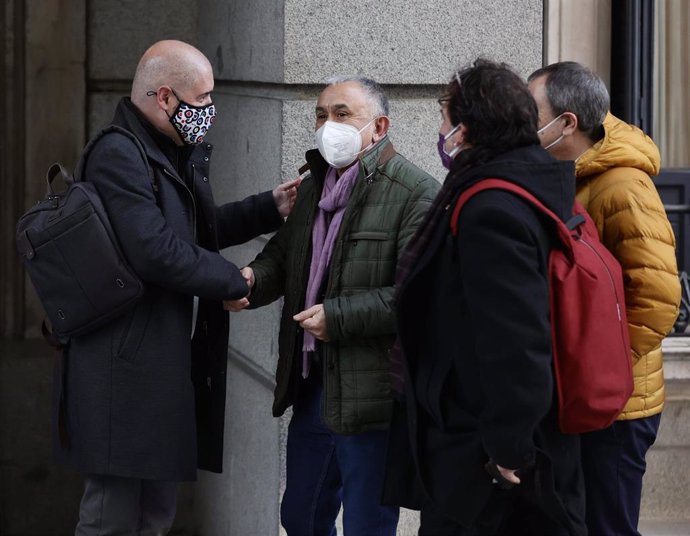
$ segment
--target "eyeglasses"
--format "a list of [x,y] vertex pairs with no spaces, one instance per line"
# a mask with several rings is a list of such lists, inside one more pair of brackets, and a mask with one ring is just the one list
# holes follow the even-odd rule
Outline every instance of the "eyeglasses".
[[[446,95],[436,100],[441,108],[447,108],[448,104],[450,103],[452,99],[451,95]],[[460,88],[462,87],[460,76],[460,71],[455,71],[454,76],[455,80]]]

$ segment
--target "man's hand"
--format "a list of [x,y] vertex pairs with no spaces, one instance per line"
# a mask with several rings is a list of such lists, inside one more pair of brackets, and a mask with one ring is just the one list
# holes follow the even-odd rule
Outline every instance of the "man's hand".
[[245,280],[248,286],[248,294],[243,298],[236,300],[224,300],[223,305],[224,309],[229,311],[238,312],[248,307],[250,303],[248,298],[255,281],[253,270],[249,267],[241,268],[241,273]]
[[242,275],[247,283],[248,286],[250,291],[250,293],[253,286],[254,286],[255,280],[253,269],[251,267],[247,266],[248,267],[245,267],[240,270]]
[[284,218],[288,216],[294,206],[297,194],[297,190],[301,182],[302,178],[296,178],[298,179],[283,183],[276,187],[272,192],[275,203],[280,215]]
[[517,470],[508,469],[503,467],[499,465],[496,465],[497,468],[502,477],[514,484],[520,484],[521,482],[520,478],[516,476]]
[[510,489],[521,482],[520,478],[516,475],[517,470],[509,469],[503,467],[495,463],[491,460],[484,465],[486,471],[492,478],[492,483],[503,489]]
[[325,313],[323,304],[317,304],[293,316],[294,320],[300,323],[300,326],[310,333],[316,338],[325,342],[329,341],[327,330]]
[[248,307],[250,303],[247,297],[236,300],[223,300],[223,308],[228,311],[234,312],[238,312]]

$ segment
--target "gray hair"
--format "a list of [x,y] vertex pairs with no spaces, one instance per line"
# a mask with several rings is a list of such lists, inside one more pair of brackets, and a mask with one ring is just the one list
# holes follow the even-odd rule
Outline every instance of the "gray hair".
[[326,79],[325,82],[328,86],[335,85],[347,82],[357,82],[365,91],[372,105],[372,113],[376,116],[389,116],[389,101],[382,88],[377,82],[372,79],[360,76],[336,75]]
[[555,117],[565,112],[572,112],[578,117],[578,129],[585,133],[593,140],[597,139],[602,125],[610,106],[610,99],[608,91],[602,79],[585,66],[573,61],[566,61],[549,65],[536,71],[529,76],[528,81],[532,81],[542,76],[546,76],[545,85],[547,96]]

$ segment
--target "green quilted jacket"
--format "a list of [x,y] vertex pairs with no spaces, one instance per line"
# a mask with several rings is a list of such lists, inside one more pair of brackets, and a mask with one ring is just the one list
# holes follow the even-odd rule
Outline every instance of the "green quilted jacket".
[[[322,409],[324,422],[336,433],[350,434],[387,427],[392,406],[388,353],[395,339],[394,296],[394,280],[397,258],[423,219],[439,187],[432,177],[396,153],[387,137],[361,159],[360,171],[341,225],[332,256],[323,300],[330,341],[322,345],[323,393]],[[297,379],[301,371],[303,330],[291,317],[303,309],[311,259],[312,226],[328,166],[316,149],[305,153],[310,173],[301,184],[295,206],[287,221],[250,265],[254,271],[255,281],[250,298],[252,308],[265,305],[283,296],[284,303],[280,325],[278,360],[273,415],[280,416],[294,402]]]

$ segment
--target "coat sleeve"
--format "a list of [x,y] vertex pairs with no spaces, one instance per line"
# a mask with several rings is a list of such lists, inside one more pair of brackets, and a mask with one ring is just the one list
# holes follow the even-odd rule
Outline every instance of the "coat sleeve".
[[551,370],[552,358],[548,286],[546,262],[548,239],[537,232],[541,225],[532,210],[516,198],[510,202],[514,206],[507,211],[504,203],[498,204],[481,200],[483,196],[490,195],[506,197],[512,194],[485,192],[469,201],[460,215],[458,241],[464,295],[475,336],[475,348],[480,373],[477,379],[481,387],[484,408],[480,415],[479,429],[485,451],[499,465],[512,469],[524,467],[533,462],[535,455],[533,436],[537,426],[551,408],[554,382]]
[[630,170],[636,176],[607,183],[590,202],[589,208],[600,227],[599,231],[603,243],[614,255],[622,266],[624,279],[626,310],[634,361],[658,347],[672,328],[677,317],[680,299],[680,286],[675,251],[675,237],[662,203],[652,182],[647,176],[636,170]]
[[310,196],[310,178],[305,178],[298,191],[296,201],[291,214],[280,229],[271,238],[264,248],[249,265],[254,272],[255,282],[251,290],[250,301],[250,308],[255,308],[267,305],[284,295],[285,290],[287,273],[288,251],[290,247],[307,247],[303,244],[295,244],[295,236],[301,233],[296,222],[301,221],[299,217],[308,209],[307,203]]
[[250,308],[258,308],[269,304],[281,297],[284,293],[285,285],[287,251],[291,227],[288,222],[271,238],[264,248],[249,265],[254,272],[255,282],[250,294]]
[[218,228],[219,245],[221,249],[244,243],[262,234],[273,232],[282,225],[283,220],[278,211],[271,190],[257,195],[250,196],[241,201],[227,203],[216,208],[216,217]]
[[[396,325],[394,309],[394,300],[395,290],[393,284],[348,296],[340,296],[323,301],[328,333],[332,341],[347,339],[354,337],[371,337],[395,333]],[[438,183],[430,177],[419,182],[407,201],[397,238],[397,252],[402,252],[423,220],[438,190]]]
[[135,271],[144,281],[182,293],[213,300],[241,298],[247,294],[247,286],[238,268],[221,256],[180,239],[170,227],[156,202],[146,166],[133,142],[121,134],[113,133],[103,138],[93,149],[87,160],[85,175],[96,187],[126,257]]

